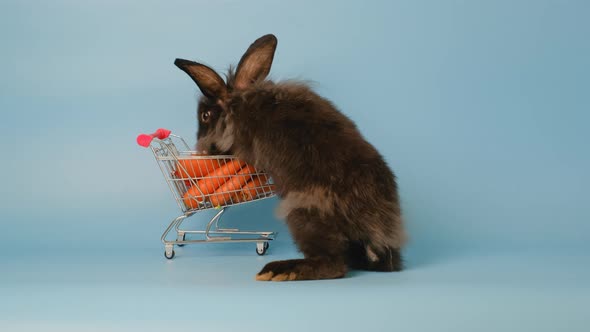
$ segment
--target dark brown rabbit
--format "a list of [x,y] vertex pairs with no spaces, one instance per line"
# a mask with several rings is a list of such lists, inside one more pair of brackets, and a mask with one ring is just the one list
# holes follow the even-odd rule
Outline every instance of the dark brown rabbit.
[[284,217],[295,242],[305,258],[270,262],[257,274],[256,279],[266,281],[305,280],[339,278],[344,276],[349,268],[377,271],[400,271],[402,267],[401,249],[405,239],[395,177],[378,151],[365,140],[353,122],[339,111],[327,100],[319,96],[303,83],[293,82],[272,82],[266,78],[270,70],[278,40],[274,35],[265,35],[254,42],[242,57],[235,72],[230,69],[226,82],[213,70],[205,65],[178,58],[174,63],[194,80],[203,94],[198,106],[198,133],[197,150],[212,153],[231,153],[260,169],[266,170],[273,178],[281,201],[278,210],[280,216]]

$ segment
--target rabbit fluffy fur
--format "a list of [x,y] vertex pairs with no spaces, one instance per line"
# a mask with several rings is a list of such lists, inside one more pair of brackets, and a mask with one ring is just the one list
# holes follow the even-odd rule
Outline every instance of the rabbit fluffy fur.
[[401,251],[406,239],[394,174],[378,151],[364,139],[354,123],[327,100],[318,95],[304,83],[292,81],[274,82],[267,78],[278,42],[274,35],[268,34],[253,42],[241,59],[235,71],[230,68],[225,81],[213,70],[205,65],[188,60],[176,59],[175,64],[192,78],[202,93],[198,106],[198,119],[197,150],[212,154],[229,153],[270,174],[275,183],[280,201],[278,214],[285,219],[294,241],[305,258],[270,262],[256,276],[257,280],[268,281],[333,279],[344,277],[349,269],[359,269],[375,271],[400,271],[403,265]]

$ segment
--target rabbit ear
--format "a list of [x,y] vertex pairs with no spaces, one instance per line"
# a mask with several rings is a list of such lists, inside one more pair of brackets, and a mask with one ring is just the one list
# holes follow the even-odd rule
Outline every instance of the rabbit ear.
[[277,44],[277,39],[273,34],[268,34],[261,37],[251,44],[247,51],[242,57],[238,65],[235,78],[235,88],[240,89],[245,88],[255,81],[266,78],[270,70]]
[[207,66],[192,61],[181,59],[176,59],[174,63],[176,66],[188,74],[198,86],[202,93],[209,98],[222,99],[227,93],[227,88],[225,83],[221,77],[212,69]]

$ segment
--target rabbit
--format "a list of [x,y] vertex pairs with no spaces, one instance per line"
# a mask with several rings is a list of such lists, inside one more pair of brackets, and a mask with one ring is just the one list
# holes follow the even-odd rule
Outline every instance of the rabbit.
[[308,85],[298,81],[273,82],[266,77],[270,71],[278,41],[274,34],[267,34],[252,42],[234,70],[231,66],[225,81],[210,67],[190,60],[176,59],[174,63],[196,83],[202,94],[198,102],[197,150],[208,154],[230,153],[259,169],[265,170],[274,181],[279,202],[276,215],[285,220],[294,241],[304,258],[276,261],[266,264],[254,278],[260,281],[280,281],[332,279],[345,277],[350,269],[377,271],[401,271],[403,267],[401,250],[406,241],[395,175],[376,148],[364,139],[354,123],[329,101],[315,93]]

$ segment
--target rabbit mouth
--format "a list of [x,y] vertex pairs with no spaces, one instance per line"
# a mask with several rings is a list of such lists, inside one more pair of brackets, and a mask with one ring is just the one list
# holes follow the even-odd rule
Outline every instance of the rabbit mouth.
[[223,150],[218,147],[217,145],[213,144],[211,144],[208,151],[208,154],[213,155],[231,155],[232,153],[231,149],[227,150]]
[[220,149],[216,144],[210,144],[209,146],[205,148],[201,146],[197,146],[197,152],[200,153],[207,155],[229,155],[233,154],[231,149],[227,150]]

